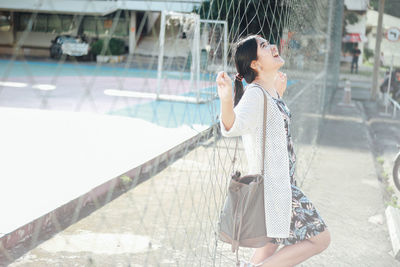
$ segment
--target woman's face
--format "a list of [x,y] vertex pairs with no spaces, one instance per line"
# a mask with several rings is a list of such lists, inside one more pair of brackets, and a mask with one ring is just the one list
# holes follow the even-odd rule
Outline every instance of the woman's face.
[[259,72],[260,71],[266,72],[264,71],[275,71],[277,70],[284,65],[284,60],[280,57],[279,52],[276,46],[277,45],[271,45],[268,41],[261,37],[256,38],[258,44],[257,53],[257,62],[260,64],[257,64],[260,69],[255,69]]

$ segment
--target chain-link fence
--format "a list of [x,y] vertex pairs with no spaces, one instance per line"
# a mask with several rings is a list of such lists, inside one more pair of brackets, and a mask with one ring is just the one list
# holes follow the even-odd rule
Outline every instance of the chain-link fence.
[[[306,178],[317,144],[322,118],[338,81],[343,5],[343,0],[327,1],[274,0],[264,1],[245,0],[175,1],[81,1],[21,1],[17,3],[0,0],[0,120],[2,125],[0,183],[3,192],[0,196],[0,265],[23,266],[224,266],[235,263],[230,246],[219,241],[217,235],[217,222],[226,194],[236,138],[221,138],[218,127],[219,105],[215,81],[216,71],[225,70],[231,75],[236,73],[232,57],[232,43],[248,34],[259,34],[277,45],[285,62],[283,70],[288,75],[288,87],[284,97],[293,115],[292,129],[298,158],[296,174],[300,186]],[[246,170],[246,160],[239,145],[239,168]],[[252,249],[240,249],[247,256]]]

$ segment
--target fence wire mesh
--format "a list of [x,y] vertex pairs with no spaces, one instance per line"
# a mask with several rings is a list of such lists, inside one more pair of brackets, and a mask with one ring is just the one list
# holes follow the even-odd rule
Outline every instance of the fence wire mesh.
[[[317,144],[322,118],[338,79],[340,50],[342,1],[256,0],[165,1],[81,1],[22,1],[19,5],[0,0],[0,119],[3,128],[0,141],[1,180],[0,265],[21,266],[225,266],[234,264],[234,256],[229,245],[219,241],[217,234],[218,217],[226,196],[236,138],[222,138],[218,127],[219,105],[215,81],[217,71],[224,70],[233,76],[236,72],[232,58],[232,43],[249,34],[259,34],[277,45],[285,62],[283,70],[288,75],[288,87],[284,97],[294,116],[292,126],[298,160],[296,174],[300,186],[306,178]],[[240,143],[237,168],[246,170],[246,159]],[[248,257],[253,249],[240,249],[241,256]]]

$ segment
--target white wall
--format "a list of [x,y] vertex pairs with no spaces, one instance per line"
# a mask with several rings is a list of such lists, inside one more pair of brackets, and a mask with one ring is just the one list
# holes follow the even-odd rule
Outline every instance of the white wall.
[[[394,66],[400,67],[400,41],[392,42],[386,39],[384,34],[381,45],[381,50],[384,54],[384,63],[388,66],[391,62],[392,54],[394,57]],[[372,10],[368,10],[367,15],[367,27],[372,27],[371,31],[366,38],[368,38],[367,47],[370,49],[375,50],[376,36],[378,16],[379,12]],[[392,27],[400,27],[400,18],[384,14],[383,19],[383,31],[386,35],[387,30]]]
[[[56,33],[52,34],[54,33],[34,32],[28,32],[21,46],[29,46],[41,48],[50,48],[51,44],[51,40],[53,40],[58,34]],[[17,42],[19,41],[22,36],[23,36],[24,32],[17,32],[16,34]]]
[[0,31],[0,45],[12,45],[13,43],[13,36],[12,31],[6,31],[8,32]]
[[[399,67],[400,67],[400,41],[395,42],[391,42],[384,37],[382,39],[381,46],[381,50],[384,54],[384,62],[387,67],[391,62],[392,54],[394,57],[394,66]],[[368,36],[368,40],[367,47],[372,50],[374,51],[375,50],[376,38],[376,28],[374,27],[371,32]],[[373,57],[372,59],[369,60],[373,60]]]
[[[55,33],[31,32],[27,32],[26,36],[21,46],[28,46],[42,48],[49,48],[51,44],[51,40],[52,40],[59,34]],[[12,45],[13,43],[13,35],[11,31],[7,32],[0,32],[0,45]],[[17,32],[16,35],[16,43],[18,43],[24,32]]]

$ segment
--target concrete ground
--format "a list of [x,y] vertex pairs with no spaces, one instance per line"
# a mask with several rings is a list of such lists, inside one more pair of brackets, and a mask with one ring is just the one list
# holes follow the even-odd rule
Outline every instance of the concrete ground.
[[[221,139],[215,145],[202,146],[188,154],[185,158],[177,161],[162,172],[63,231],[51,239],[41,244],[9,266],[191,266],[234,266],[234,256],[228,246],[216,240],[214,234],[218,211],[222,201],[221,195],[226,191],[226,180],[210,179],[209,175],[216,177],[224,177],[225,169],[219,165],[229,160],[225,149],[218,149],[219,146],[233,148],[233,140]],[[371,124],[369,118],[376,113],[367,100],[368,90],[368,79],[359,79],[356,81],[367,85],[354,91],[354,106],[350,107],[339,105],[343,97],[343,90],[338,90],[335,94],[331,108],[326,115],[315,154],[307,175],[302,179],[302,189],[313,202],[326,222],[330,231],[332,240],[329,249],[299,265],[303,267],[314,266],[400,266],[400,263],[393,258],[391,245],[385,219],[385,185],[380,181],[377,170],[375,135],[371,134]],[[241,249],[241,257],[247,258],[251,255],[252,249]],[[398,120],[393,120],[390,124],[397,125]],[[180,180],[174,179],[178,171]],[[384,126],[375,125],[377,130]],[[208,168],[212,172],[205,172]]]
[[393,258],[391,245],[384,214],[385,209],[383,184],[378,180],[373,144],[365,114],[364,104],[369,101],[364,96],[369,94],[369,89],[362,88],[354,93],[360,99],[353,100],[354,106],[348,107],[336,105],[343,100],[343,90],[337,90],[332,106],[326,117],[315,160],[310,169],[310,173],[303,185],[303,189],[313,201],[326,221],[330,230],[332,239],[330,247],[322,253],[300,265],[303,266],[400,266],[400,263]]
[[365,112],[367,122],[373,142],[374,154],[378,164],[378,175],[385,187],[385,198],[388,202],[393,195],[400,199],[400,191],[395,186],[393,180],[393,170],[394,160],[399,150],[396,145],[400,145],[400,114],[397,110],[397,116],[393,117],[392,107],[389,107],[386,111],[383,101],[376,102],[364,101],[363,105]]

